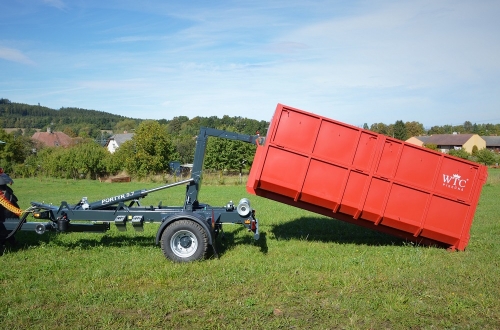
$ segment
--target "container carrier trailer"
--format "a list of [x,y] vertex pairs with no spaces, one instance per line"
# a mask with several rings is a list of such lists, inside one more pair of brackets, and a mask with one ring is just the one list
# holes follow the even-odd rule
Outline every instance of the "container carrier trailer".
[[[254,234],[255,239],[259,239],[259,223],[248,198],[241,198],[237,205],[230,201],[224,207],[214,207],[198,201],[204,156],[208,137],[212,136],[256,144],[257,148],[246,186],[249,193],[340,220],[399,237],[420,244],[443,246],[452,250],[464,250],[469,242],[470,230],[482,187],[486,181],[487,171],[485,166],[408,143],[302,110],[278,104],[265,137],[245,135],[209,128],[201,128],[197,140],[191,178],[186,180],[148,190],[137,190],[90,203],[84,198],[75,204],[61,202],[60,206],[35,202],[24,213],[0,194],[0,208],[3,212],[0,221],[0,244],[12,238],[18,230],[32,230],[40,234],[50,231],[62,232],[83,231],[107,231],[112,223],[122,231],[131,226],[139,231],[146,221],[160,223],[155,240],[167,258],[181,262],[203,259],[210,245],[215,250],[215,239],[222,230],[222,224],[241,224]],[[148,194],[182,184],[186,185],[185,203],[181,206],[141,206],[139,200]],[[47,219],[47,222],[25,221],[30,213],[36,219]]]

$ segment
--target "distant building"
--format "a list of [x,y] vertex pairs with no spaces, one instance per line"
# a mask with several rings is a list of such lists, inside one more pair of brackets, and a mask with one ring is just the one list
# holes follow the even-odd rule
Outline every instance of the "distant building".
[[119,146],[123,144],[125,142],[129,140],[131,140],[134,135],[134,133],[124,133],[122,134],[116,134],[110,137],[105,145],[105,146],[108,150],[110,153],[114,153]]
[[463,149],[469,153],[471,153],[474,146],[477,146],[478,150],[486,148],[486,143],[483,138],[476,134],[434,134],[436,135],[424,136],[418,136],[409,138],[406,142],[421,146],[431,144],[436,145],[439,150],[446,153],[450,150],[455,149],[453,150]]
[[498,153],[500,152],[500,136],[482,136],[486,143],[486,148],[489,150],[491,150]]
[[32,139],[46,146],[53,147],[67,147],[73,144],[73,139],[66,134],[62,132],[53,132],[49,127],[46,132],[37,132],[33,134]]
[[423,147],[426,143],[426,142],[430,136],[418,136],[416,137],[411,137],[404,142],[406,142],[419,146]]

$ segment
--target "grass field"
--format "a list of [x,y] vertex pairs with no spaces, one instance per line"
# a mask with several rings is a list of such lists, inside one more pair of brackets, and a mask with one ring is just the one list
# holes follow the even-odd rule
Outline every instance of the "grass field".
[[[176,264],[165,259],[159,247],[153,245],[158,224],[147,224],[144,233],[118,232],[115,228],[104,234],[73,233],[37,235],[28,231],[18,234],[19,247],[8,248],[0,259],[0,329],[338,329],[500,329],[500,225],[499,216],[500,170],[490,170],[488,181],[484,187],[471,231],[471,240],[465,252],[449,252],[444,249],[412,245],[392,237],[247,194],[243,185],[204,185],[199,200],[219,206],[246,196],[251,200],[261,224],[261,240],[255,243],[250,234],[238,226],[225,226],[226,240],[217,242],[221,258],[185,264]],[[128,191],[159,186],[151,183],[109,183],[39,179],[18,179],[14,186],[22,208],[28,207],[30,201],[43,201],[58,204],[63,200],[74,203],[84,196],[93,201]],[[152,194],[143,200],[143,204],[182,205],[185,187],[175,187]]]

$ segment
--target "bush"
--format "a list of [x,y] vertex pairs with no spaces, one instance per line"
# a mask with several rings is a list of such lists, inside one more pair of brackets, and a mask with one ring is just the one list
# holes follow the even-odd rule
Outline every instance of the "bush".
[[498,161],[498,156],[493,152],[487,149],[482,149],[477,152],[477,157],[476,155],[477,162],[487,165],[492,165],[497,163]]
[[472,154],[473,156],[477,156],[478,151],[479,151],[477,146],[475,144],[472,149],[471,155]]
[[435,144],[424,144],[424,147],[428,148],[432,150],[438,151],[437,145]]
[[464,159],[468,160],[471,155],[468,152],[463,149],[456,149],[458,150],[451,149],[448,154],[450,155]]

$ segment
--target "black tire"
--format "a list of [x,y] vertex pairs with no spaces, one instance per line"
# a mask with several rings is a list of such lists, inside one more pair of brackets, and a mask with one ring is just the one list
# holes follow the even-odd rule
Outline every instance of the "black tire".
[[194,221],[188,220],[179,220],[169,225],[163,232],[161,238],[161,248],[165,256],[169,259],[178,262],[187,262],[204,259],[208,246],[208,238],[207,233],[202,226]]

